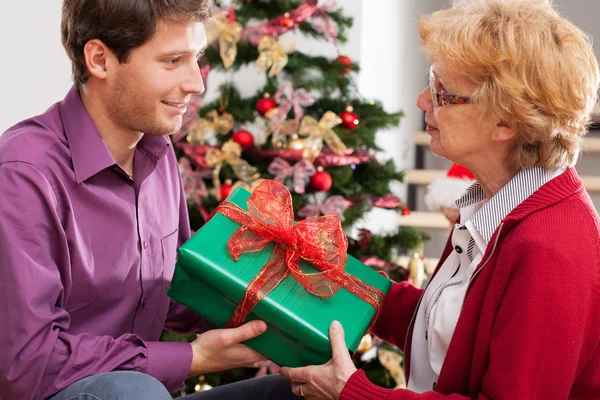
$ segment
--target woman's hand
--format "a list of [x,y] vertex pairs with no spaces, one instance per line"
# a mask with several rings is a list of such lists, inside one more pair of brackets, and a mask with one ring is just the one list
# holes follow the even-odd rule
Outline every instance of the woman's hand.
[[326,364],[319,366],[311,366],[300,368],[283,368],[279,371],[283,376],[290,380],[294,394],[302,396],[312,400],[337,400],[339,397],[347,381],[356,370],[355,366],[346,347],[343,328],[339,322],[335,321],[331,324],[329,333],[332,349],[332,359]]

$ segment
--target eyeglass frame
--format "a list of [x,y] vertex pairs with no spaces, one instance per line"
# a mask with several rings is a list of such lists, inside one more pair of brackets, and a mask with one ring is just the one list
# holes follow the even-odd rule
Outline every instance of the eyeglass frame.
[[434,108],[438,108],[447,105],[453,105],[468,104],[472,101],[470,97],[444,93],[436,93],[438,92],[434,89],[436,77],[433,71],[433,64],[430,68],[429,79],[429,87],[431,95]]

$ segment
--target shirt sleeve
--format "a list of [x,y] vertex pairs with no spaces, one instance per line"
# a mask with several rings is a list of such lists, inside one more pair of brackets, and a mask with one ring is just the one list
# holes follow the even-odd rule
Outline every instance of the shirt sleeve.
[[145,342],[136,335],[128,334],[118,337],[98,336],[88,333],[74,333],[70,331],[70,315],[63,307],[64,299],[63,279],[70,274],[68,239],[61,225],[59,198],[46,178],[34,165],[22,161],[0,164],[0,292],[0,355],[0,397],[9,399],[44,399],[86,376],[117,370],[133,370],[150,374],[162,382],[172,391],[180,387],[188,373],[192,357],[190,343],[169,343]]

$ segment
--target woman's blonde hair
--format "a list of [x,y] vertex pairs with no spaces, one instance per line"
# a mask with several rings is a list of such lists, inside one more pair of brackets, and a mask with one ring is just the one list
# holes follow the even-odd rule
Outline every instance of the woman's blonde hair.
[[578,159],[581,141],[586,132],[592,110],[598,98],[599,75],[598,64],[587,36],[572,23],[559,16],[548,1],[538,0],[455,0],[452,8],[420,17],[419,32],[424,44],[424,51],[432,61],[443,61],[454,71],[471,79],[478,86],[471,99],[478,106],[482,115],[490,115],[517,129],[517,143],[508,160],[512,168],[520,169],[539,164],[547,169],[573,165]]

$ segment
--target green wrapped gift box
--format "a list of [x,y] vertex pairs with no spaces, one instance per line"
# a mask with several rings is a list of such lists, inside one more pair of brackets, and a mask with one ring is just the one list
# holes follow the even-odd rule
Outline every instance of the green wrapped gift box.
[[[290,275],[267,296],[256,305],[246,320],[260,319],[268,324],[267,332],[245,343],[280,366],[294,367],[323,364],[331,359],[331,350],[328,332],[331,321],[339,320],[344,328],[347,347],[351,352],[355,351],[375,315],[375,309],[370,305],[343,288],[330,298],[326,299],[311,294]],[[244,295],[246,287],[268,261],[274,249],[274,244],[268,244],[261,252],[245,253],[236,263],[228,253],[227,241],[241,225],[218,213],[179,249],[178,259],[173,279],[168,294],[171,298],[193,310],[217,327],[224,327]],[[392,283],[386,278],[349,255],[345,271],[386,294]],[[242,188],[236,188],[227,199],[245,210],[250,193]],[[300,265],[304,272],[316,272],[315,268],[303,260]]]

